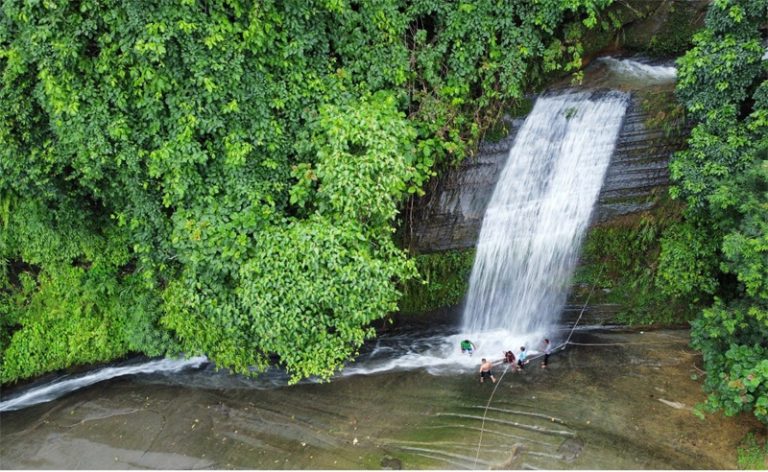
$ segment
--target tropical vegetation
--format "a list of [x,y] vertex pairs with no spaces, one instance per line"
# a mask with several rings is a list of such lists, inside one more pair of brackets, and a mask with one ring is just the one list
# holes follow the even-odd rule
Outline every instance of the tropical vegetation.
[[708,406],[730,415],[750,410],[763,423],[768,423],[768,62],[761,32],[768,17],[768,0],[715,0],[708,11],[705,28],[694,36],[694,47],[678,61],[679,76],[676,92],[694,125],[686,150],[675,155],[669,166],[674,184],[672,196],[685,204],[683,221],[667,229],[663,238],[657,282],[667,296],[691,300],[704,308],[692,323],[692,343],[703,355]]
[[[465,158],[506,109],[526,106],[526,93],[550,79],[581,68],[584,34],[621,27],[621,18],[606,10],[612,0],[487,1],[483,0],[298,0],[18,1],[3,1],[0,25],[0,382],[7,383],[78,364],[108,361],[134,352],[149,355],[204,354],[220,367],[248,375],[276,362],[297,379],[312,376],[328,379],[374,334],[372,323],[401,308],[417,311],[460,296],[469,253],[413,258],[396,238],[407,200],[422,193],[429,179]],[[683,219],[642,217],[629,232],[606,230],[593,236],[593,245],[632,247],[635,254],[612,261],[614,272],[630,274],[644,304],[699,310],[692,323],[693,345],[702,352],[709,407],[731,414],[747,411],[768,424],[768,66],[762,37],[768,15],[768,0],[714,0],[689,52],[680,58],[677,94],[693,127],[687,148],[671,159],[672,195],[682,209]],[[447,273],[455,277],[447,284],[426,286],[415,278]],[[690,43],[685,34],[667,43],[656,40],[656,54]],[[639,271],[639,254],[658,253],[658,267]]]
[[524,1],[448,0],[377,1],[119,0],[47,0],[27,2],[7,0],[0,16],[0,221],[0,381],[9,382],[78,364],[111,360],[130,353],[206,355],[219,366],[246,375],[276,361],[296,379],[309,376],[330,377],[373,333],[371,322],[397,310],[400,284],[415,276],[415,264],[393,238],[400,208],[437,170],[466,156],[502,108],[522,100],[526,91],[546,78],[581,66],[581,33],[598,23],[599,13],[611,0]]

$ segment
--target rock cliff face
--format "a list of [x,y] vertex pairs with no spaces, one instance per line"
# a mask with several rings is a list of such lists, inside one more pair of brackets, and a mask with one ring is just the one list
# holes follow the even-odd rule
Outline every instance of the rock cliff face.
[[414,205],[409,236],[411,248],[420,253],[469,248],[476,244],[485,210],[493,192],[496,183],[505,164],[517,133],[524,119],[515,119],[510,124],[510,133],[498,142],[481,144],[477,155],[464,161],[460,167],[446,173],[429,189],[424,197],[417,199]]
[[[482,223],[484,212],[523,119],[510,120],[510,134],[497,143],[485,143],[481,145],[477,156],[467,160],[457,169],[449,172],[433,185],[426,195],[415,202],[408,238],[412,250],[421,253],[469,248],[476,245]],[[622,128],[592,219],[593,224],[602,223],[621,215],[647,210],[653,206],[659,191],[665,191],[668,184],[668,158],[685,144],[687,129],[668,134],[659,126],[647,126],[652,114],[643,109],[641,95],[633,93]]]
[[676,151],[682,149],[687,138],[688,129],[683,129],[675,133],[667,133],[659,127],[650,127],[646,125],[649,119],[649,113],[641,109],[639,96],[635,95],[627,111],[621,132],[593,214],[592,223],[602,223],[618,216],[650,209],[655,203],[655,195],[660,191],[665,191],[669,184],[668,162],[671,155]]
[[[457,169],[447,173],[431,186],[426,195],[415,202],[410,215],[405,241],[416,252],[423,253],[475,247],[481,226],[483,215],[522,120],[518,119],[510,122],[511,133],[499,142],[482,144],[477,156],[469,159]],[[593,224],[606,222],[618,216],[646,210],[653,206],[657,195],[668,186],[668,158],[684,145],[688,129],[682,129],[668,136],[660,126],[647,126],[648,122],[658,114],[656,107],[643,107],[641,93],[633,92],[632,101],[592,219]],[[614,3],[606,12],[618,29],[595,29],[584,32],[585,65],[608,51],[624,51],[664,57],[673,57],[682,54],[689,46],[694,32],[702,26],[710,0],[628,0]],[[591,85],[613,88],[618,84],[602,82]],[[635,83],[634,91],[643,89],[644,85]],[[569,83],[564,83],[552,88],[568,87]],[[616,88],[627,89],[620,85]]]

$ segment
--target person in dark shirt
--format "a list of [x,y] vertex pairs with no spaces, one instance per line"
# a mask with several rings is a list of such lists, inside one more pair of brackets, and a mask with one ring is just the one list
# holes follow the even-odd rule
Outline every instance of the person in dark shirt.
[[549,338],[545,338],[543,342],[543,348],[544,356],[543,361],[541,365],[542,368],[547,368],[548,364],[548,360],[551,353],[551,346]]
[[516,360],[514,353],[510,350],[511,351],[506,351],[504,354],[504,362],[508,364],[514,364]]

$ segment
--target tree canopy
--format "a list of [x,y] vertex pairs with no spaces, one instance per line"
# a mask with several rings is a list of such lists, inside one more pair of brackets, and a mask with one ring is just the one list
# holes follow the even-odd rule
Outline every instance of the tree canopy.
[[525,1],[381,1],[99,0],[7,1],[3,2],[0,29],[0,331],[3,383],[76,364],[113,359],[129,352],[205,354],[219,366],[245,374],[275,359],[297,379],[314,375],[327,379],[372,333],[369,323],[397,309],[397,282],[413,276],[414,265],[392,239],[399,208],[407,195],[417,193],[440,165],[465,157],[500,104],[514,102],[548,73],[571,69],[581,64],[579,34],[611,0]]
[[717,0],[709,8],[705,29],[694,37],[694,48],[679,60],[678,95],[696,124],[692,131],[688,149],[676,155],[670,165],[671,176],[675,182],[672,195],[686,203],[685,220],[666,234],[661,255],[660,283],[669,295],[691,297],[707,306],[693,324],[692,337],[694,346],[702,351],[706,373],[705,387],[709,391],[708,406],[731,414],[750,410],[762,421],[768,423],[768,67],[761,35],[768,13],[768,0]]

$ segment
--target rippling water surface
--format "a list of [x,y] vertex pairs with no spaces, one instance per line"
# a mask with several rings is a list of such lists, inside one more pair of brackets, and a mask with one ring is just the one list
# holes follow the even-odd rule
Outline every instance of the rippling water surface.
[[[448,469],[481,468],[625,468],[636,469],[734,468],[736,444],[750,426],[743,421],[714,416],[704,425],[690,409],[703,398],[698,382],[691,379],[698,357],[689,349],[686,331],[661,331],[641,334],[591,329],[576,332],[571,346],[553,355],[549,370],[534,361],[522,373],[505,372],[503,364],[496,368],[497,384],[479,384],[476,373],[479,359],[441,351],[450,347],[439,334],[404,331],[367,346],[366,358],[329,383],[306,382],[287,387],[283,373],[273,372],[254,380],[217,372],[209,365],[121,376],[67,394],[59,398],[19,410],[0,413],[0,453],[3,468],[289,468],[431,468]],[[407,350],[413,358],[389,366]],[[412,366],[420,354],[426,358],[422,367]],[[443,328],[449,339],[452,328]]]

